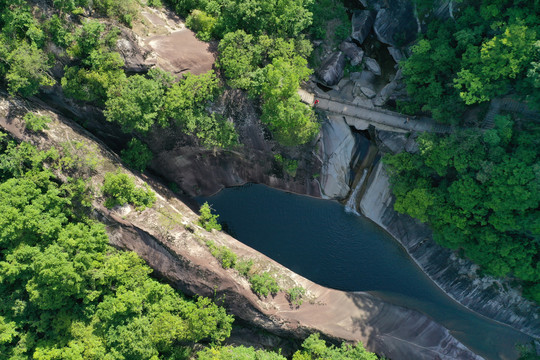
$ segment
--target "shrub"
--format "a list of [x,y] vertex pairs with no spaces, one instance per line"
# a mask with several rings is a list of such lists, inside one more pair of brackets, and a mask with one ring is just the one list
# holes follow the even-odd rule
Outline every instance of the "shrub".
[[234,268],[236,263],[237,257],[235,253],[225,246],[216,246],[213,241],[207,241],[206,245],[209,247],[211,253],[215,258],[219,260],[221,264],[224,269]]
[[132,138],[128,144],[127,148],[121,151],[121,157],[124,162],[130,167],[136,170],[143,172],[151,161],[153,157],[152,153],[146,145],[136,138]]
[[280,289],[276,280],[267,272],[263,272],[265,273],[252,275],[249,280],[251,285],[251,289],[259,296],[267,297],[270,293],[275,295]]
[[235,266],[235,269],[242,275],[248,277],[250,271],[253,265],[253,260],[251,259],[245,259],[238,261]]
[[198,38],[204,41],[208,41],[212,38],[217,19],[203,11],[199,10],[193,10],[187,18],[186,21],[186,26],[196,32]]
[[221,230],[221,226],[217,221],[217,217],[218,219],[219,215],[215,215],[211,213],[211,209],[209,204],[206,201],[200,208],[200,210],[199,225],[208,231],[215,229],[219,231]]
[[46,115],[40,115],[33,113],[29,112],[22,118],[25,122],[25,127],[30,130],[35,132],[44,130],[49,129],[47,124],[51,122],[52,120],[50,116]]
[[289,301],[290,302],[295,305],[298,306],[302,305],[303,301],[303,297],[306,293],[306,289],[302,287],[298,286],[292,288],[287,291],[287,297]]
[[133,205],[140,211],[152,206],[155,201],[155,193],[145,184],[145,189],[136,188],[133,179],[128,176],[127,174],[118,172],[119,173],[107,173],[102,188],[102,193],[106,198],[105,205],[107,208],[111,208],[117,205],[123,205],[127,203]]

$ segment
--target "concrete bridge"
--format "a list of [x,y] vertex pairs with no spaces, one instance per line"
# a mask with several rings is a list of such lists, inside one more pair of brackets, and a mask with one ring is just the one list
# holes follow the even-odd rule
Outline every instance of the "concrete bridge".
[[[448,133],[452,132],[452,128],[447,125],[436,123],[432,118],[418,118],[408,117],[402,114],[388,110],[350,102],[345,100],[333,98],[325,94],[315,94],[299,88],[298,93],[301,98],[302,102],[331,114],[344,116],[349,124],[358,121],[372,125],[382,130],[387,130],[401,132],[423,132]],[[315,100],[319,101],[315,105]]]

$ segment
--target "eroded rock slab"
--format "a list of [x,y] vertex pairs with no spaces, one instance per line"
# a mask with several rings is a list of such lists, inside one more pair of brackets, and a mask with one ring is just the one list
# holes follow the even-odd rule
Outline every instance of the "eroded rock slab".
[[366,69],[372,73],[377,76],[380,76],[382,73],[381,68],[378,62],[374,59],[369,57],[365,57],[364,62]]
[[349,59],[352,66],[355,66],[361,63],[363,59],[364,55],[364,51],[354,43],[345,41],[340,44],[340,49],[346,56]]
[[351,22],[352,24],[352,30],[351,37],[355,40],[361,45],[370,33],[375,20],[375,12],[368,10],[356,10],[353,14]]
[[386,44],[396,47],[405,46],[413,42],[416,38],[418,31],[418,23],[414,13],[414,8],[413,3],[409,0],[387,0],[388,6],[380,9],[377,14],[373,27],[378,40]]
[[355,149],[355,140],[350,128],[342,117],[334,116],[329,121],[325,121],[322,126],[321,149],[323,164],[321,176],[321,189],[324,197],[339,199],[343,199],[348,193],[350,189],[349,185],[350,179],[350,165]]
[[330,87],[338,84],[343,76],[346,63],[346,57],[343,52],[339,51],[332,54],[327,57],[317,72],[317,77],[320,83],[326,86]]

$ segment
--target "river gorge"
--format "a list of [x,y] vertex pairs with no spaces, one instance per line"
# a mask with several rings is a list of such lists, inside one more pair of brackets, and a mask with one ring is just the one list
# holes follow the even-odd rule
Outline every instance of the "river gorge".
[[472,312],[450,298],[429,279],[395,240],[376,225],[364,217],[345,211],[345,207],[337,202],[292,194],[259,185],[249,184],[241,187],[228,188],[211,197],[199,198],[199,202],[208,201],[220,216],[224,229],[236,238],[299,274],[323,286],[344,291],[367,291],[391,303],[420,311],[450,330],[453,335],[473,351],[487,359],[514,359],[517,355],[514,344],[528,342],[532,339],[517,331]]

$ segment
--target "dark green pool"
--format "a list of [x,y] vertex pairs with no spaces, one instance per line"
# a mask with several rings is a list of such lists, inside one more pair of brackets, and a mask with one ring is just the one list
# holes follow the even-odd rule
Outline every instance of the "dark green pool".
[[417,266],[395,240],[367,219],[345,212],[343,206],[336,202],[310,198],[280,191],[260,185],[247,185],[242,187],[228,188],[209,198],[196,199],[201,203],[207,200],[220,216],[224,229],[239,240],[261,252],[299,274],[321,285],[336,289],[351,291],[369,291],[393,303],[421,311],[451,330],[452,334],[470,348],[487,359],[517,359],[513,344],[531,341],[527,336],[475,314],[455,302],[443,293]]

